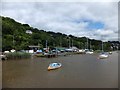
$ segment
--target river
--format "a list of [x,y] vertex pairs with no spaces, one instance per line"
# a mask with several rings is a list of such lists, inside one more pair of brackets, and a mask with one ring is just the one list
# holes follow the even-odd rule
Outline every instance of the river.
[[[117,52],[113,52],[107,59],[97,59],[98,55],[98,54],[89,55],[85,54],[80,54],[67,56],[63,56],[55,58],[34,58],[22,60],[7,60],[2,62],[2,84],[3,88],[117,88],[118,86],[118,54]],[[48,64],[53,62],[58,62],[62,63],[62,67],[56,70],[48,71],[47,70]]]

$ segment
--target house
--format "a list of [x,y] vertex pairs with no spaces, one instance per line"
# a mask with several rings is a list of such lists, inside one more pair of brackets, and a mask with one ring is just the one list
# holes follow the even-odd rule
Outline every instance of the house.
[[30,30],[26,30],[27,35],[28,34],[32,34],[32,31]]
[[16,50],[13,49],[9,51],[13,52],[12,53],[16,51]]

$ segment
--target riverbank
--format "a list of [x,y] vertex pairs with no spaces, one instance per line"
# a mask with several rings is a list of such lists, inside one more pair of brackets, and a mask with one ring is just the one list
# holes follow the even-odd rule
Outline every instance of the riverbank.
[[[12,52],[2,55],[1,56],[2,60],[13,60],[11,59],[15,60],[20,59],[25,59],[29,58],[29,60],[32,56],[34,58],[35,57],[48,58],[53,58],[62,56],[66,56],[80,54],[98,54],[102,51],[98,50],[100,51],[94,51],[93,53],[79,52],[69,52],[55,53],[50,53],[42,54],[44,53],[36,54],[38,53],[31,54],[33,53],[18,52],[13,52],[12,54]],[[109,51],[108,54],[110,54]]]

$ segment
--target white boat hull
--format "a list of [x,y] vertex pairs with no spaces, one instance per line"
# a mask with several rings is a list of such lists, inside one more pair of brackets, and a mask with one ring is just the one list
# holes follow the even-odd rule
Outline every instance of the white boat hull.
[[99,58],[101,59],[108,58],[108,55],[103,54],[98,56],[100,57]]
[[87,52],[85,53],[87,54],[93,54],[93,52],[89,51]]
[[[51,63],[48,67],[48,71],[51,70],[57,69],[61,67],[63,65],[61,63],[57,63],[53,66],[51,66]],[[57,66],[57,64],[58,64],[58,65]]]

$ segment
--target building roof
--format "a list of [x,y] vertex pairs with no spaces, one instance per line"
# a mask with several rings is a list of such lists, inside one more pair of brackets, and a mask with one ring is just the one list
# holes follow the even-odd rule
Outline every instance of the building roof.
[[31,45],[27,47],[34,48],[39,48],[40,46]]

